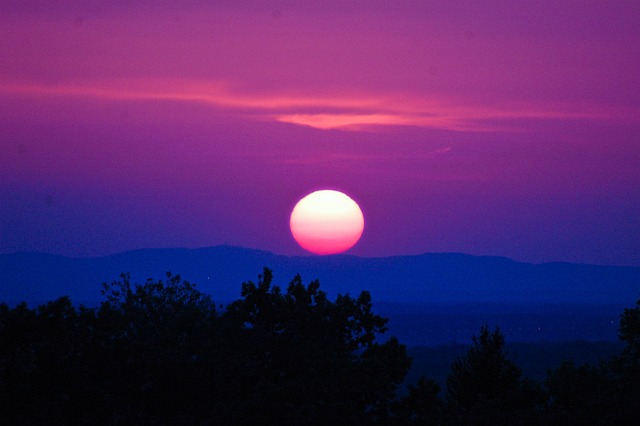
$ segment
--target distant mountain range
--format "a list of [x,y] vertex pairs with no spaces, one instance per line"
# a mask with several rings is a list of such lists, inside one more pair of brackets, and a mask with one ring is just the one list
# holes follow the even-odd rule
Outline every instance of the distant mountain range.
[[147,278],[164,279],[168,270],[197,285],[198,289],[211,295],[216,302],[223,304],[240,298],[241,283],[251,280],[255,282],[265,266],[273,270],[275,283],[284,289],[298,272],[306,283],[319,278],[321,287],[333,300],[338,293],[357,295],[363,290],[371,291],[375,312],[389,319],[389,332],[410,346],[468,343],[482,324],[500,327],[508,342],[616,341],[620,313],[626,307],[632,307],[640,296],[640,267],[601,266],[565,263],[528,264],[499,257],[482,257],[449,253],[370,258],[343,255],[331,256],[287,257],[263,251],[227,246],[197,249],[146,249],[93,258],[73,258],[47,254],[26,252],[0,255],[0,300],[13,305],[24,300],[32,307],[65,295],[70,296],[73,302],[96,307],[103,298],[100,292],[103,283],[118,280],[121,273],[130,271],[133,282],[143,283]]
[[101,301],[101,283],[118,280],[121,272],[130,272],[134,281],[143,282],[148,278],[164,278],[167,270],[197,284],[199,290],[211,294],[216,301],[229,301],[239,298],[242,281],[255,280],[265,266],[273,270],[276,284],[285,287],[296,274],[300,273],[305,284],[314,279],[320,279],[321,288],[331,296],[341,293],[356,295],[362,290],[370,291],[374,301],[408,304],[467,304],[471,303],[516,304],[564,304],[633,305],[640,296],[640,267],[602,266],[565,263],[530,264],[499,257],[481,257],[462,254],[445,253],[369,258],[344,255],[297,257],[283,256],[264,251],[228,246],[195,249],[146,249],[130,251],[104,257],[74,258],[48,254],[25,252],[0,255],[0,301],[40,303],[68,294],[75,302],[89,303]]

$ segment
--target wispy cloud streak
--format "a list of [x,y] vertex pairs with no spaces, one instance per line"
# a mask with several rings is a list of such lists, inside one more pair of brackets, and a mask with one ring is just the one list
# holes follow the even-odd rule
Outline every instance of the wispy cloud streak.
[[412,126],[445,129],[459,131],[485,131],[518,130],[508,124],[509,120],[536,119],[558,119],[585,118],[605,120],[623,116],[620,112],[574,106],[556,107],[529,105],[506,109],[488,108],[481,105],[455,106],[449,102],[420,98],[416,96],[397,96],[350,94],[339,96],[311,96],[304,94],[276,94],[248,95],[235,92],[225,83],[171,81],[167,80],[145,81],[106,82],[101,84],[59,84],[53,85],[0,83],[0,92],[24,96],[75,97],[125,101],[165,101],[191,103],[202,103],[256,120],[270,120],[311,127],[324,130],[335,129],[350,131],[373,131],[376,127],[393,126]]

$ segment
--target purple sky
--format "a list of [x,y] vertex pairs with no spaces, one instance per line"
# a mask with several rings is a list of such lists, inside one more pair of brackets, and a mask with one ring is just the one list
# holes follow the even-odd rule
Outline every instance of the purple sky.
[[321,1],[136,1],[134,8],[124,1],[2,1],[0,5],[0,252],[32,250],[76,256],[93,256],[146,247],[195,247],[232,244],[291,255],[306,254],[294,241],[288,228],[289,213],[299,198],[316,189],[341,189],[359,203],[366,217],[363,238],[349,253],[368,257],[450,251],[482,255],[499,255],[530,262],[563,261],[640,266],[640,2],[630,1]]

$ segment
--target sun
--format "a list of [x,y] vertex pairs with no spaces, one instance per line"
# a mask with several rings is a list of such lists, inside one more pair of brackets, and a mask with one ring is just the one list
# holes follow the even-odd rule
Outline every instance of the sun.
[[364,218],[361,210],[357,203],[344,193],[333,190],[320,190],[307,195],[296,204],[291,214],[290,221],[290,228],[294,238],[302,248],[313,253],[323,255],[341,253],[353,247],[359,241],[364,229]]

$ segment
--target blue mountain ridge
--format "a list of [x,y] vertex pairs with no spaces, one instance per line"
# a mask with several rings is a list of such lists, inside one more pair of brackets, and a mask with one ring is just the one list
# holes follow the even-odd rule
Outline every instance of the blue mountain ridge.
[[189,249],[182,248],[133,250],[103,257],[75,258],[40,253],[22,252],[0,255],[0,300],[12,305],[24,300],[32,307],[67,294],[75,304],[97,306],[102,299],[102,283],[119,280],[122,272],[130,272],[133,282],[142,283],[148,278],[164,279],[168,270],[195,284],[200,291],[210,294],[216,302],[223,304],[239,298],[242,282],[255,281],[265,266],[273,270],[275,284],[284,289],[298,272],[306,283],[319,278],[321,288],[333,300],[338,293],[356,296],[363,290],[371,291],[375,312],[389,319],[389,332],[408,345],[429,345],[469,342],[481,325],[500,326],[508,341],[527,341],[616,340],[619,315],[625,307],[631,307],[640,296],[640,267],[604,266],[564,263],[529,264],[500,257],[475,256],[453,253],[431,253],[419,255],[368,258],[345,255],[288,257],[258,250],[229,246]]
[[513,304],[562,303],[577,304],[630,304],[640,297],[640,267],[610,266],[564,263],[529,264],[500,257],[475,256],[453,253],[430,253],[418,255],[370,258],[346,255],[289,257],[259,250],[228,246],[217,246],[207,248],[189,249],[181,248],[133,250],[103,257],[77,258],[30,252],[0,254],[0,300],[40,303],[66,294],[76,301],[100,301],[101,283],[118,280],[121,273],[130,272],[134,282],[143,282],[148,278],[164,278],[166,272],[170,271],[197,285],[199,290],[211,294],[214,300],[226,301],[238,299],[242,282],[256,279],[265,266],[273,270],[275,284],[285,287],[295,274],[301,274],[304,283],[319,278],[322,290],[333,296],[339,293],[356,295],[363,290],[371,291],[373,301],[416,304],[500,303]]

